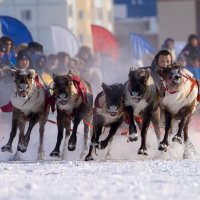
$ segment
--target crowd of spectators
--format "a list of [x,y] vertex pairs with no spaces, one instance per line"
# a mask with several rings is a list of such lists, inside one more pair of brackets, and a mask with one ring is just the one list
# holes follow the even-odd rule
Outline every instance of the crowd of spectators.
[[[15,48],[12,38],[3,35],[0,39],[0,81],[4,76],[7,68],[14,69],[16,68],[21,69],[34,69],[38,75],[42,78],[44,83],[47,85],[52,81],[53,74],[66,74],[70,71],[75,74],[79,75],[87,81],[94,87],[95,95],[98,93],[101,88],[101,84],[103,80],[102,75],[101,62],[98,55],[94,55],[91,48],[87,46],[81,46],[79,50],[75,56],[71,56],[66,52],[61,51],[54,54],[46,54],[41,43],[35,42],[31,42],[28,44],[21,44]],[[160,50],[166,50],[170,52],[172,58],[172,62],[177,62],[187,69],[192,72],[195,78],[200,81],[200,40],[198,36],[194,34],[188,36],[187,43],[180,53],[177,55],[175,48],[175,42],[173,38],[166,38],[162,45]]]
[[188,38],[187,42],[185,46],[177,56],[177,54],[175,50],[175,43],[174,39],[170,38],[168,38],[166,39],[161,47],[161,49],[163,49],[167,50],[171,53],[173,62],[177,62],[178,63],[183,67],[189,70],[199,82],[200,80],[200,37],[194,34],[192,34],[188,36]]
[[0,37],[0,78],[4,77],[5,73],[8,68],[13,69],[34,69],[41,78],[46,85],[49,85],[52,80],[53,74],[61,75],[66,74],[70,71],[75,74],[79,75],[83,78],[90,83],[94,81],[94,80],[98,80],[98,85],[101,85],[102,80],[99,72],[98,65],[90,47],[86,46],[81,46],[79,50],[75,56],[71,56],[66,52],[61,51],[54,54],[46,54],[41,43],[35,42],[31,42],[28,44],[22,44],[15,48],[12,38],[6,36]]

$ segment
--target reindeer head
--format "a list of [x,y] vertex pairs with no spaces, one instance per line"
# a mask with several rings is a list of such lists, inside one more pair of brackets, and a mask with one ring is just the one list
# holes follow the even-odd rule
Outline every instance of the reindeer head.
[[72,82],[71,75],[69,74],[65,75],[54,75],[54,81],[53,92],[56,99],[57,105],[66,105],[72,94],[71,88]]
[[182,81],[182,67],[179,65],[175,63],[173,64],[172,64],[165,68],[161,68],[157,71],[160,76],[164,79],[167,85],[167,87],[177,87],[181,85]]
[[142,68],[135,69],[131,68],[129,72],[129,89],[130,95],[134,98],[139,100],[144,94],[145,93],[148,82],[148,80],[150,76],[149,72],[146,69]]
[[115,116],[121,109],[122,108],[123,92],[123,84],[117,84],[107,85],[104,83],[102,83],[102,87],[106,97],[106,103],[107,111],[109,112],[111,116]]
[[12,70],[11,73],[14,77],[15,78],[15,82],[16,88],[17,96],[21,98],[28,98],[28,97],[32,91],[33,87],[35,86],[34,82],[35,74],[36,76],[35,70],[30,70],[32,69],[26,70],[21,69],[19,70]]

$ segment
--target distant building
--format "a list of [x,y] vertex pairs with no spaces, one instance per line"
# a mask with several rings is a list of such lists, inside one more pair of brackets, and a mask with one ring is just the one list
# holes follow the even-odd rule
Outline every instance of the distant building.
[[124,15],[125,18],[140,18],[145,16],[146,17],[153,17],[157,16],[157,9],[156,5],[157,1],[155,0],[114,0],[115,7],[117,10],[117,8],[121,10],[122,11],[123,9],[123,12],[118,12],[116,16],[114,17],[116,18],[120,15]]
[[47,53],[51,53],[52,47],[50,25],[58,25],[71,31],[76,35],[80,43],[85,45],[92,46],[92,41],[90,24],[95,24],[102,25],[106,28],[112,31],[113,30],[112,7],[112,0],[48,0],[0,0],[0,15],[5,15],[17,18],[25,24],[30,31],[32,35],[34,40],[39,42],[43,44],[44,48]]
[[69,1],[63,0],[22,0],[18,1],[12,0],[1,1],[0,7],[0,11],[1,15],[6,15],[14,17],[21,21],[27,26],[31,33],[35,41],[37,41],[43,44],[46,51],[51,51],[51,38],[50,25],[58,25],[67,28],[76,33],[76,22],[75,18],[73,14],[73,10],[75,6],[74,0],[67,0]]
[[91,30],[90,26],[92,22],[92,0],[83,1],[81,0],[76,0],[77,5],[76,10],[77,14],[77,18],[76,20],[78,25],[77,28],[77,36],[81,44],[87,45],[90,46],[92,45],[91,34]]
[[158,0],[158,9],[159,31],[159,44],[161,45],[164,40],[168,37],[171,37],[177,41],[187,41],[188,36],[191,34],[195,34],[200,35],[200,11],[199,13],[200,5],[200,1],[198,0],[172,0],[174,1],[168,0]]
[[114,30],[113,24],[114,20],[113,5],[113,0],[93,0],[93,24],[99,25],[104,27],[110,31],[111,32],[115,31]]
[[129,33],[134,32],[142,35],[149,39],[153,44],[156,48],[157,46],[158,29],[157,14],[157,0],[114,0],[114,16],[115,31],[116,35],[120,42],[124,52],[125,56],[129,56],[130,52],[130,48]]
[[113,32],[113,12],[112,14],[113,7],[112,0],[89,0],[85,1],[81,0],[76,0],[77,2],[77,25],[78,23],[77,30],[77,35],[79,39],[80,42],[85,45],[92,46],[91,23],[92,24],[94,24],[99,25],[104,27],[110,31]]

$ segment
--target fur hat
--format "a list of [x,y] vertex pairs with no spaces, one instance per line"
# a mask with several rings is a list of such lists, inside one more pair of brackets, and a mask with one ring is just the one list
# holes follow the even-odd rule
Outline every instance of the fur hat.
[[17,55],[17,62],[18,62],[23,59],[28,59],[31,63],[31,58],[27,50],[20,50]]

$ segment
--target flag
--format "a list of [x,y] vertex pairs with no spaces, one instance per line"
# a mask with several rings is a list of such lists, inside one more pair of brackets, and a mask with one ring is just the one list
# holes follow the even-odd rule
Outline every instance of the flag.
[[132,50],[132,54],[134,59],[139,60],[141,59],[148,54],[155,54],[155,50],[151,43],[145,38],[142,36],[138,34],[134,33],[130,33],[130,39]]
[[52,36],[53,45],[53,49],[54,53],[59,53],[57,52],[63,51],[69,54],[71,55],[69,56],[74,56],[78,53],[79,47],[80,46],[78,41],[75,35],[69,30],[60,26],[55,25],[51,25],[50,27]]
[[31,34],[28,29],[22,22],[15,18],[7,16],[0,16],[0,22],[1,32],[3,36],[7,36],[11,38],[14,42],[14,45],[17,46],[23,43],[28,43],[33,41]]
[[118,42],[116,37],[109,31],[105,28],[101,26],[95,25],[91,25],[93,41],[93,47],[94,53],[96,53],[100,52],[105,54],[111,57],[115,60],[116,60],[119,58],[120,54],[120,46]]

